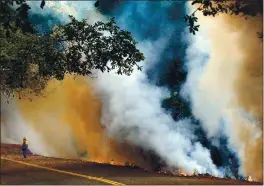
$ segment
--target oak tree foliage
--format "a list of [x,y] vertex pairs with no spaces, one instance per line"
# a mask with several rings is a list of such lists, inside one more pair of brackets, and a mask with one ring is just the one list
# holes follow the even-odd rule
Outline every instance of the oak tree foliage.
[[[185,21],[188,25],[190,33],[195,34],[199,30],[198,19],[195,15],[196,12],[199,11],[205,16],[212,16],[214,17],[220,14],[224,14],[240,16],[244,17],[246,20],[248,17],[252,17],[263,14],[263,0],[193,0],[192,5],[197,7],[197,8],[192,14],[184,16]],[[258,33],[257,33],[259,38],[263,38],[263,31]]]
[[[70,22],[64,25],[55,26],[51,35],[42,35],[37,33],[34,28],[28,20],[28,10],[31,8],[26,4],[25,0],[9,0],[0,2],[0,61],[1,85],[0,83],[1,92],[8,96],[25,89],[28,89],[35,93],[39,94],[46,85],[47,81],[53,78],[59,80],[63,80],[66,74],[81,75],[86,76],[91,74],[96,69],[102,72],[114,70],[118,74],[130,75],[135,67],[141,70],[137,63],[144,60],[144,56],[136,47],[136,42],[130,33],[119,28],[113,18],[108,22],[98,22],[89,25],[85,19],[79,21],[72,16],[69,16]],[[42,3],[42,9],[46,3]]]

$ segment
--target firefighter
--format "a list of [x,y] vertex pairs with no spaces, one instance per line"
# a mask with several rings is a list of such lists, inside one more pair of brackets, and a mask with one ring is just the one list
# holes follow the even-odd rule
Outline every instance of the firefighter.
[[28,142],[24,136],[22,143],[22,147],[23,157],[26,158],[27,157],[28,147]]

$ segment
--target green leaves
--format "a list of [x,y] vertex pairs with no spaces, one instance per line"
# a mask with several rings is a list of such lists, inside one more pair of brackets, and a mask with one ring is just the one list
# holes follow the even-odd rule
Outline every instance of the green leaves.
[[95,4],[94,5],[97,9],[99,6],[99,0],[96,0]]
[[202,0],[193,0],[192,4],[190,5],[196,5],[194,4],[202,3]]
[[90,75],[92,69],[97,69],[103,72],[107,71],[116,70],[116,74],[123,74],[130,75],[133,71],[133,67],[137,65],[137,69],[142,69],[136,63],[144,59],[144,55],[136,48],[136,41],[132,37],[131,33],[122,30],[118,27],[113,19],[106,23],[101,22],[97,22],[93,25],[89,25],[86,20],[78,21],[74,17],[70,16],[71,22],[65,25],[59,27],[54,31],[62,33],[61,35],[56,37],[57,41],[67,42],[68,48],[67,52],[65,54],[66,58],[66,62],[68,73],[72,73],[84,75]]
[[[11,33],[9,37],[5,37],[5,35],[1,33],[0,46],[0,59],[1,81],[1,92],[4,93],[12,91],[17,91],[26,88],[30,88],[38,92],[44,87],[45,83],[45,77],[41,77],[38,72],[36,72],[31,68],[35,65],[36,70],[38,67],[36,61],[37,58],[40,62],[43,57],[40,52],[39,43],[40,42],[38,37],[30,34],[25,34],[20,30],[15,31],[11,30],[9,32]],[[5,27],[0,26],[0,32],[3,33]]]
[[195,35],[195,32],[198,31],[200,25],[195,25],[195,22],[198,22],[198,18],[194,16],[196,15],[193,14],[189,16],[187,14],[184,18],[186,23],[188,24],[189,28],[189,32]]
[[42,8],[43,9],[45,5],[45,0],[42,0],[41,3],[40,8]]
[[255,16],[259,14],[263,15],[263,0],[239,0],[235,1],[223,0],[193,0],[191,5],[199,6],[191,15],[187,15],[184,17],[185,21],[188,24],[190,33],[195,34],[199,29],[199,25],[195,25],[194,22],[197,22],[197,17],[195,17],[195,14],[198,10],[202,12],[204,16],[211,16],[215,17],[217,15],[222,13],[227,14],[241,16],[245,16],[243,17],[247,18],[247,16]]
[[[26,33],[27,32],[33,33],[33,27],[28,20],[28,12],[30,9],[30,7],[26,4],[25,0],[7,0],[5,1],[0,1],[0,24],[6,28],[7,30],[8,28],[13,29],[20,28],[22,31]],[[16,10],[13,6],[15,5],[17,6]]]
[[6,13],[0,13],[6,17],[3,18],[9,18],[8,14],[12,14],[12,19],[0,19],[0,51],[1,91],[7,95],[11,95],[11,92],[18,92],[25,89],[32,90],[35,94],[40,94],[43,89],[46,85],[48,80],[54,78],[58,80],[63,80],[66,74],[82,75],[84,76],[92,74],[92,71],[97,69],[103,72],[114,70],[118,74],[123,74],[130,75],[133,71],[135,66],[139,71],[141,68],[137,63],[144,59],[144,55],[136,48],[136,42],[132,37],[131,33],[120,29],[113,18],[108,23],[98,22],[92,25],[88,24],[85,20],[78,21],[73,16],[69,16],[71,21],[67,24],[54,27],[53,32],[50,36],[34,34],[32,26],[27,20],[27,11],[31,8],[22,2],[21,6],[14,11],[8,9],[10,5],[2,3]]

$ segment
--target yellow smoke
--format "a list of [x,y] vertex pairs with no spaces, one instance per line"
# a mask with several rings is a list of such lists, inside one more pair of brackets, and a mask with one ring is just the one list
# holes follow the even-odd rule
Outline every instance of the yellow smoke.
[[[24,99],[18,101],[19,105],[19,109],[27,123],[35,128],[52,150],[57,152],[52,154],[54,155],[62,157],[77,157],[78,153],[82,153],[88,150],[88,159],[92,161],[109,162],[114,159],[115,163],[124,163],[126,159],[114,151],[117,145],[107,137],[103,128],[100,123],[101,113],[101,106],[100,101],[93,92],[91,85],[88,79],[83,77],[78,77],[74,80],[73,77],[66,77],[64,81],[60,83],[54,80],[50,81],[44,92],[44,97],[33,97],[32,101]],[[72,145],[76,148],[74,149],[67,147]]]
[[[251,175],[255,180],[262,181],[263,176],[262,161],[263,151],[262,147],[263,111],[262,103],[263,75],[263,70],[262,65],[263,55],[262,40],[257,37],[257,32],[262,32],[263,24],[262,16],[253,17],[246,20],[242,17],[225,15],[221,15],[214,18],[210,17],[205,17],[199,14],[199,19],[202,27],[207,27],[208,35],[212,45],[209,63],[206,68],[200,83],[202,87],[207,89],[216,94],[224,96],[223,92],[233,92],[234,95],[225,111],[232,119],[231,126],[230,143],[239,150],[239,155],[242,162],[242,168],[245,175]],[[242,119],[240,109],[255,116],[255,121]],[[214,83],[210,84],[209,81]]]
[[[241,18],[231,19],[225,19],[227,23],[231,29],[236,29],[239,31],[240,37],[238,41],[238,45],[240,50],[243,55],[242,61],[243,62],[235,82],[235,89],[237,97],[239,104],[245,111],[249,113],[253,113],[256,119],[256,123],[251,123],[249,131],[245,128],[238,127],[240,139],[245,145],[243,162],[245,167],[245,171],[246,175],[253,175],[253,177],[262,182],[263,176],[263,159],[262,161],[263,153],[262,145],[263,115],[263,99],[262,95],[263,85],[263,43],[260,39],[256,37],[256,32],[262,32],[263,24],[262,16],[258,17],[252,18],[246,21]],[[249,136],[250,132],[255,126],[260,133],[254,141],[250,140],[253,136]]]

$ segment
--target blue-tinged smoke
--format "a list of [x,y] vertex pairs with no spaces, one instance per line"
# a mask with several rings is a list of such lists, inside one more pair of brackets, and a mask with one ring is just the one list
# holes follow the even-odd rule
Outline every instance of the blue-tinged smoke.
[[59,18],[52,15],[53,14],[44,15],[35,13],[31,13],[33,14],[30,14],[30,20],[34,26],[35,28],[38,32],[47,34],[51,33],[53,27],[58,24],[63,24]]
[[68,1],[47,1],[44,9],[40,9],[40,2],[29,1],[27,2],[30,6],[31,7],[29,17],[30,15],[30,20],[35,26],[35,27],[39,32],[44,33],[49,33],[51,32],[54,25],[67,23],[69,20],[69,15],[71,15],[78,19],[82,19],[87,18],[88,14],[89,16],[89,11],[93,5],[91,2],[79,1],[80,2]]
[[[182,18],[186,12],[185,11],[185,2],[127,2],[119,4],[119,6],[113,6],[112,10],[108,8],[111,3],[104,1],[100,7],[102,12],[104,12],[108,15],[116,17],[119,24],[124,29],[130,30],[139,41],[150,40],[153,42],[165,36],[169,39],[169,41],[160,54],[160,59],[155,64],[148,68],[147,74],[150,81],[159,86],[168,86],[172,92],[180,92],[182,84],[185,82],[187,74],[184,62],[186,60],[185,55],[187,44],[184,38],[185,24]],[[191,118],[197,138],[202,144],[210,150],[213,161],[217,166],[223,168],[228,176],[233,176],[238,177],[238,170],[239,166],[238,159],[235,152],[231,152],[227,146],[228,144],[226,137],[222,134],[219,139],[219,143],[217,146],[207,138],[198,121],[192,116],[189,99],[184,99],[180,96],[176,95],[175,98],[164,100],[163,107],[170,110],[174,120],[178,121],[186,117]],[[201,64],[201,67],[207,64],[208,58],[205,53],[205,57]],[[176,105],[172,104],[176,101]]]
[[183,60],[184,54],[186,47],[182,38],[182,34],[185,28],[185,24],[183,20],[183,17],[185,13],[185,3],[183,2],[150,1],[126,1],[122,3],[116,3],[120,6],[116,6],[111,10],[107,7],[111,6],[112,2],[108,1],[101,1],[100,11],[110,16],[116,17],[118,25],[120,25],[122,29],[129,30],[138,41],[148,41],[153,42],[162,39],[169,40],[166,45],[160,53],[161,59],[154,64],[149,67],[147,72],[149,80],[157,84],[166,84],[162,78],[172,63],[176,61],[180,64]]
[[[123,29],[130,31],[137,41],[144,47],[151,48],[149,56],[153,56],[157,55],[156,59],[151,63],[144,65],[147,78],[151,85],[164,86],[168,87],[173,92],[179,92],[173,98],[164,100],[162,105],[172,116],[175,121],[180,121],[184,119],[188,119],[188,124],[193,125],[195,137],[192,142],[197,141],[210,150],[211,156],[214,163],[220,168],[226,170],[236,176],[238,173],[238,160],[234,153],[227,148],[227,143],[225,137],[221,137],[217,146],[207,139],[205,133],[200,126],[200,123],[192,116],[191,107],[189,100],[182,97],[180,93],[182,84],[186,81],[187,73],[185,66],[185,55],[187,44],[184,38],[185,24],[182,18],[185,13],[185,2],[160,2],[126,1],[113,3],[109,1],[105,1],[101,0],[99,10],[106,16],[115,17],[118,25]],[[32,10],[31,19],[39,31],[44,32],[49,32],[52,27],[56,24],[68,22],[67,14],[70,14],[78,18],[86,18],[90,15],[88,10],[94,3],[82,2],[75,3],[73,2],[60,2],[42,10],[40,15],[37,10],[39,2],[31,2]],[[174,125],[179,125],[183,122],[175,122]],[[147,54],[149,52],[148,48],[144,48]],[[71,9],[68,8],[71,4]],[[158,46],[152,47],[156,44]],[[161,154],[161,152],[155,152]]]

